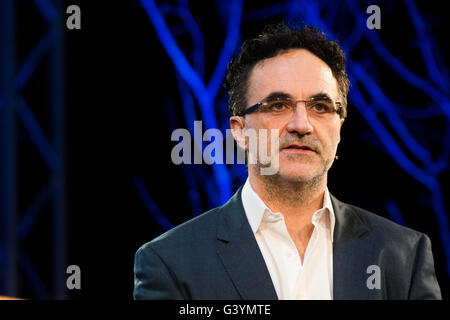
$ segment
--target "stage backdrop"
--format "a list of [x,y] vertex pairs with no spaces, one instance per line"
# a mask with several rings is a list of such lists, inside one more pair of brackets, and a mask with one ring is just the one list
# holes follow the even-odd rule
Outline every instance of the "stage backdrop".
[[[244,38],[257,36],[267,23],[284,21],[292,26],[315,25],[341,44],[347,55],[347,70],[351,81],[347,119],[343,125],[337,160],[329,174],[329,189],[340,200],[362,207],[398,223],[425,233],[431,238],[437,275],[444,297],[448,297],[450,273],[449,193],[450,121],[448,24],[440,3],[411,1],[186,1],[160,1],[150,0],[103,3],[91,1],[20,1],[1,1],[1,85],[0,89],[1,149],[1,207],[0,294],[35,299],[132,298],[134,253],[141,245],[173,227],[225,202],[246,179],[247,173],[243,164],[174,164],[170,154],[178,141],[171,141],[173,131],[183,127],[194,137],[196,121],[201,121],[201,132],[219,128],[225,140],[229,117],[226,92],[222,86],[228,62],[239,50]],[[81,288],[67,289],[67,268],[70,264],[80,267]],[[192,142],[192,153],[205,150],[212,141]],[[80,14],[80,25],[69,19],[78,9]],[[225,148],[226,140],[217,143]]]

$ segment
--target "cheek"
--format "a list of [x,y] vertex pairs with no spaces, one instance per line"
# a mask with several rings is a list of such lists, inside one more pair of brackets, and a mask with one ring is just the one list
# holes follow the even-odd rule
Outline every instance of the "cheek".
[[336,149],[338,144],[339,144],[340,140],[340,131],[337,129],[336,131],[335,129],[330,137],[330,145],[333,150],[333,153]]
[[272,119],[270,119],[261,114],[257,114],[253,119],[249,121],[249,124],[251,124],[253,128],[266,129],[278,128],[277,126],[278,124]]
[[246,120],[245,126],[248,130],[252,130],[255,131],[258,136],[261,134],[265,134],[269,137],[271,134],[272,129],[277,129],[279,133],[278,132],[278,137],[282,132],[282,128],[280,128],[278,124],[263,117],[261,117],[255,118],[257,117],[250,119],[249,118],[247,122]]
[[338,127],[333,126],[331,127],[323,128],[323,132],[324,134],[320,137],[319,138],[322,144],[322,146],[324,150],[323,151],[327,153],[333,153],[337,147],[339,143],[340,139],[340,128]]
[[279,128],[279,124],[269,121],[263,117],[253,117],[247,120],[245,124],[246,130],[246,137],[248,144],[248,149],[254,152],[261,152],[268,155],[270,154],[272,155],[279,151],[279,146],[280,136],[283,131]]

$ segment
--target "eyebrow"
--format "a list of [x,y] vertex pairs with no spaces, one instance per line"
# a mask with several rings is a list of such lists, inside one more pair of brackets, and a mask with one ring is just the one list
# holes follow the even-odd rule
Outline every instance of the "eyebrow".
[[[278,99],[289,99],[294,100],[293,96],[291,94],[280,91],[276,91],[269,94],[263,101],[270,101]],[[333,101],[329,95],[327,93],[323,92],[319,92],[319,93],[313,95],[309,97],[309,99],[320,100]]]
[[263,101],[270,101],[278,99],[293,99],[293,96],[287,93],[279,91],[275,92],[273,92],[268,95]]
[[324,100],[330,102],[332,102],[333,101],[330,96],[326,93],[322,92],[319,93],[314,95],[310,97],[310,99],[319,100]]

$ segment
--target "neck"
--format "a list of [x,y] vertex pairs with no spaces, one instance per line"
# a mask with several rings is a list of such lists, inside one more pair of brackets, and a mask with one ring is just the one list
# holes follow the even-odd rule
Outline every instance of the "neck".
[[327,181],[327,174],[306,181],[302,180],[287,180],[277,175],[267,176],[263,176],[252,174],[249,177],[251,186],[267,206],[273,212],[281,212],[287,220],[294,221],[310,221],[314,212],[323,206],[325,192]]

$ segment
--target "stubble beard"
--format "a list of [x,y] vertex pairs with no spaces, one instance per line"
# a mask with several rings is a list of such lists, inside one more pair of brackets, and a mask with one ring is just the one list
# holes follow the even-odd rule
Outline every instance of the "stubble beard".
[[[313,196],[325,185],[326,187],[328,169],[329,170],[333,161],[331,160],[321,158],[321,165],[317,173],[311,177],[300,176],[284,175],[278,169],[278,172],[272,175],[259,175],[259,179],[263,182],[266,196],[269,201],[283,203],[289,205],[295,206],[296,203],[307,203],[312,200]],[[266,166],[261,166],[260,164],[256,164],[256,171],[260,173],[260,168]]]

